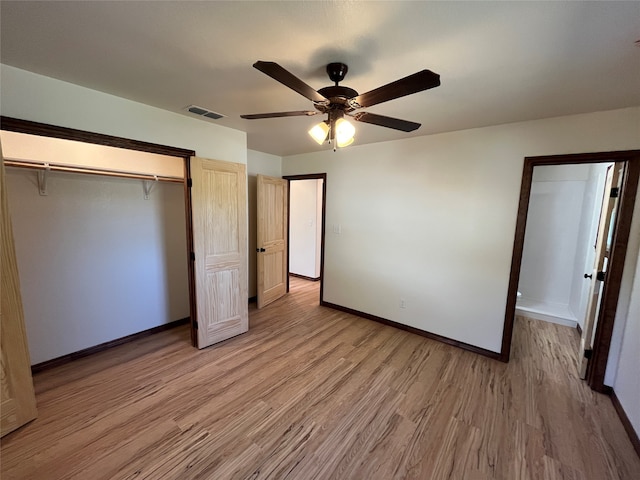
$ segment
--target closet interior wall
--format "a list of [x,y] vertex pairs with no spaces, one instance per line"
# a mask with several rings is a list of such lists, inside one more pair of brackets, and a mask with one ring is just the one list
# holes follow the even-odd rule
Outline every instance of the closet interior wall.
[[[183,181],[147,181],[115,174],[101,175],[93,171],[91,175],[51,170],[47,173],[46,192],[42,194],[37,172],[30,168],[17,168],[9,166],[12,159],[7,155],[7,188],[16,246],[16,251],[25,311],[25,321],[32,366],[107,342],[189,317],[188,266]],[[133,162],[130,170],[139,173]]]

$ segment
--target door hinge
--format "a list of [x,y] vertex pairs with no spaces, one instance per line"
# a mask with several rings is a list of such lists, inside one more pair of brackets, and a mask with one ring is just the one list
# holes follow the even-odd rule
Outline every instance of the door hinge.
[[193,252],[190,252],[190,257],[191,261],[195,261],[195,252],[191,251]]
[[192,188],[193,184],[193,182],[191,178],[188,178],[187,181],[187,186],[188,188]]
[[601,271],[598,271],[596,277],[597,280],[600,281],[604,281],[605,279],[605,272]]
[[612,187],[610,193],[610,198],[617,198],[619,195],[619,187]]
[[584,358],[589,359],[593,358],[592,357],[593,351],[592,349],[585,349],[584,352]]
[[197,330],[198,328],[198,324],[197,320],[193,320],[192,323],[193,328]]

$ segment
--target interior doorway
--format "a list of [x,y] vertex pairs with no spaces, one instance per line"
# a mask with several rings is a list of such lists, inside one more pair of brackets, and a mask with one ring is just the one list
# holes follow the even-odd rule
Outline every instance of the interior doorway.
[[590,274],[593,267],[600,212],[604,195],[606,174],[612,163],[606,163],[535,166],[533,174],[531,196],[529,204],[515,314],[537,320],[545,321],[583,330],[590,284],[590,277],[584,277],[585,272]]
[[[523,254],[516,306],[516,314],[527,319],[517,322],[518,328],[525,328],[526,321],[537,322],[542,321],[565,326],[565,337],[575,341],[566,368],[584,378],[588,360],[584,354],[592,349],[594,328],[603,284],[597,272],[606,270],[608,235],[609,227],[615,218],[620,175],[624,169],[624,164],[605,162],[567,165],[541,165],[534,167],[523,250]],[[572,334],[570,328],[576,329]]]
[[501,359],[505,361],[509,359],[516,309],[517,297],[522,265],[526,228],[534,174],[534,167],[548,165],[575,165],[619,162],[623,167],[622,176],[617,198],[618,206],[611,236],[606,275],[606,279],[603,283],[596,329],[594,334],[593,349],[586,374],[587,381],[592,389],[602,392],[607,390],[604,381],[619,294],[631,223],[640,174],[640,151],[623,151],[586,154],[563,155],[525,158],[518,215],[517,219],[511,271],[507,301]]
[[315,300],[320,305],[323,293],[324,252],[326,205],[326,173],[313,174],[288,176],[282,177],[289,181],[288,208],[288,268],[287,291],[291,291],[291,277],[295,278],[297,286],[302,287],[305,282],[319,282],[319,290],[319,294]]

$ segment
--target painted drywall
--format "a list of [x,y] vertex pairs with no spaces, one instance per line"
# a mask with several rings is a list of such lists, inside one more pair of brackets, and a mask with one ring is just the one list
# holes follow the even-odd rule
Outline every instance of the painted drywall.
[[320,278],[320,248],[319,235],[321,231],[321,223],[322,179],[311,179],[290,181],[289,247],[290,255],[289,272],[312,278]]
[[119,172],[146,174],[184,179],[184,162],[182,158],[82,142],[1,130],[0,135],[5,159],[40,164],[47,163],[58,166],[86,168]]
[[280,178],[282,175],[281,165],[282,161],[281,157],[265,153],[252,150],[247,150],[247,176],[248,186],[247,190],[248,204],[248,229],[249,257],[248,294],[250,298],[257,295],[257,256],[256,251],[257,229],[257,198],[256,191],[258,174]]
[[5,116],[87,131],[193,150],[198,156],[237,163],[247,164],[246,133],[217,125],[212,122],[170,112],[146,105],[5,65],[0,65],[0,80],[2,87],[0,94],[0,113]]
[[[610,352],[605,375],[605,385],[613,386],[616,379],[616,369],[626,371],[630,369],[637,375],[638,371],[637,360],[629,363],[629,356],[624,363],[620,358],[623,339],[626,337],[625,330],[628,321],[639,322],[639,317],[631,319],[631,302],[640,303],[640,278],[636,276],[636,270],[635,266],[640,259],[640,191],[636,198],[634,209],[634,214],[630,228],[630,233],[619,297],[610,347]],[[638,133],[640,137],[640,127]]]
[[142,181],[127,179],[52,172],[48,178],[48,196],[39,196],[35,171],[7,168],[7,186],[25,314],[25,320],[32,365],[189,316],[185,214],[183,186],[179,184],[157,183],[148,200],[144,200]]
[[[356,144],[335,153],[329,150],[283,158],[283,173],[287,175],[327,172],[327,231],[325,242],[324,300],[398,322],[496,352],[500,351],[513,243],[524,157],[529,156],[632,149],[640,148],[640,108],[632,108],[497,126],[360,146]],[[400,308],[400,298],[405,298],[406,308]]]
[[569,309],[571,290],[574,280],[574,268],[576,247],[579,242],[579,231],[584,192],[590,165],[572,165],[574,174],[566,178],[564,174],[565,166],[540,166],[534,168],[523,250],[520,279],[518,289],[522,295],[518,301],[518,307],[555,317],[556,322],[575,327],[576,319]]
[[634,295],[629,305],[626,324],[624,328],[615,379],[613,386],[615,392],[637,434],[640,434],[640,316],[640,258],[638,258],[632,290]]

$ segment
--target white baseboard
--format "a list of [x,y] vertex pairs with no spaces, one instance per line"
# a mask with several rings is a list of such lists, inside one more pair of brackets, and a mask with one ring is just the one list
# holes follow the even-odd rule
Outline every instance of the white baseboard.
[[571,327],[576,329],[577,321],[556,316],[542,313],[527,309],[522,309],[516,306],[516,315],[522,316],[536,320],[540,320],[548,322]]
[[554,304],[529,299],[525,297],[518,298],[516,306],[516,315],[519,315],[534,319],[567,326],[575,328],[578,322],[575,316],[570,310],[568,305]]

